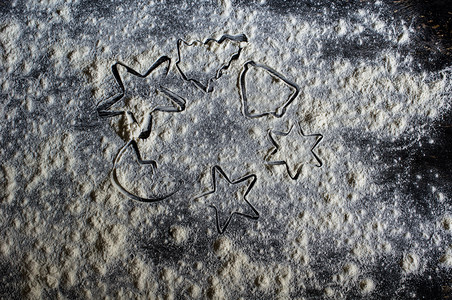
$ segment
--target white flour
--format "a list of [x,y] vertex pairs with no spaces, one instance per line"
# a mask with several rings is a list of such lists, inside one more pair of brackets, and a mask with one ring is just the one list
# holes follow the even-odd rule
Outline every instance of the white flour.
[[[390,10],[380,3],[349,11],[339,19],[333,17],[334,8],[317,9],[312,15],[300,13],[281,14],[264,2],[246,7],[225,0],[217,5],[193,5],[186,3],[164,10],[161,3],[106,4],[97,11],[94,4],[82,4],[78,1],[44,1],[15,4],[31,14],[2,13],[0,20],[2,113],[1,136],[0,262],[7,282],[1,298],[10,290],[19,298],[139,298],[146,299],[319,298],[381,297],[389,289],[380,268],[388,268],[398,285],[422,276],[433,266],[448,273],[452,265],[450,188],[435,184],[423,196],[435,205],[430,217],[423,218],[408,183],[435,175],[433,167],[415,179],[396,168],[410,164],[399,153],[416,145],[439,143],[431,126],[450,109],[450,70],[420,71],[413,53],[408,51],[417,42],[415,29],[398,18],[388,22],[379,11]],[[253,119],[243,116],[238,77],[245,63],[251,60],[275,70],[300,87],[300,93],[281,118],[269,116]],[[139,197],[150,197],[180,188],[173,198],[157,203],[138,203],[124,196],[111,183],[109,173],[119,149],[130,139],[137,138],[147,112],[142,110],[148,95],[155,96],[146,86],[159,82],[187,102],[184,112],[153,112],[151,137],[137,143],[142,158],[158,162],[155,172],[147,165],[138,165],[132,149],[125,151],[118,168],[119,182]],[[258,221],[234,215],[224,235],[217,234],[215,210],[208,206],[209,198],[194,198],[212,189],[212,167],[218,164],[232,181],[250,173],[258,176],[246,199],[260,212]],[[287,85],[264,70],[255,68],[246,77],[253,112],[275,110],[292,92]],[[119,68],[127,93],[112,109],[133,111],[138,117],[135,123],[131,115],[99,119],[95,105],[121,92],[110,68],[118,60],[142,74],[163,54],[172,58],[168,76],[159,73],[142,80]],[[212,83],[213,93],[204,93],[191,82],[183,81],[176,67],[178,39],[204,41],[208,38],[218,39],[225,34],[246,34],[248,42],[226,42],[182,47],[181,68],[190,76],[206,81],[241,47],[240,56]],[[299,179],[291,180],[284,165],[268,166],[265,158],[274,146],[269,139],[268,130],[286,132],[298,121],[304,134],[323,134],[323,140],[312,150],[324,164],[318,168],[310,148],[315,141],[298,135],[276,138],[280,148],[271,160],[285,160],[295,174],[299,168]],[[221,179],[224,186],[221,195],[232,195],[221,212],[228,216],[228,208],[251,209],[242,200],[246,183],[231,185]],[[166,97],[160,97],[156,105],[173,105]],[[397,176],[387,179],[389,169]],[[356,49],[356,53],[347,54],[345,49]]]

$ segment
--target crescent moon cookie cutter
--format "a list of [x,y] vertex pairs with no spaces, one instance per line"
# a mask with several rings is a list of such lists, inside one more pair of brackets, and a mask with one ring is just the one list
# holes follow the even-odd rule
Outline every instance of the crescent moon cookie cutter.
[[124,145],[124,146],[120,148],[114,160],[113,167],[110,174],[110,178],[113,185],[124,195],[131,199],[139,202],[150,203],[158,202],[166,199],[170,197],[176,193],[179,189],[180,181],[174,191],[164,195],[152,197],[141,197],[136,195],[124,187],[119,180],[117,173],[118,166],[121,159],[128,148],[132,147],[137,158],[138,163],[141,165],[149,165],[152,169],[153,172],[157,167],[157,163],[153,160],[142,160],[136,141],[131,140]]

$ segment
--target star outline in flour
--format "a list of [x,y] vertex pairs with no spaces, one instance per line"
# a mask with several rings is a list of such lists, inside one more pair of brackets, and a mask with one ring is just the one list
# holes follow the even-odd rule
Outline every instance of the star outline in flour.
[[304,134],[304,133],[299,122],[294,125],[290,126],[289,130],[286,132],[274,130],[268,130],[268,136],[274,148],[266,157],[267,163],[269,165],[284,165],[290,178],[293,180],[297,180],[300,176],[302,165],[299,166],[294,175],[287,161],[288,160],[269,161],[271,157],[275,154],[280,150],[280,146],[273,135],[283,136],[287,136],[291,133],[294,128],[298,129],[298,134],[302,137],[317,137],[316,141],[310,149],[311,154],[313,155],[317,162],[315,166],[319,168],[323,166],[323,162],[314,151],[317,146],[323,139],[323,134]]
[[217,229],[218,233],[223,234],[226,230],[232,220],[233,216],[241,216],[249,219],[256,220],[259,218],[259,213],[254,207],[247,199],[247,196],[251,190],[254,186],[257,180],[257,175],[253,174],[246,175],[235,180],[231,180],[225,173],[220,166],[216,165],[211,169],[212,183],[212,190],[201,195],[196,197],[194,200],[213,194],[217,191],[217,178],[216,173],[220,174],[230,185],[233,185],[248,181],[250,179],[251,179],[245,192],[242,197],[245,202],[251,210],[252,210],[253,214],[248,214],[236,211],[233,211],[229,216],[225,223],[220,227],[219,209],[214,205],[208,205],[215,210],[216,224]]
[[[119,66],[124,67],[128,73],[129,73],[140,78],[145,78],[162,65],[167,63],[164,74],[165,78],[168,75],[171,64],[171,59],[167,56],[160,56],[144,74],[142,74],[132,68],[121,62],[117,62],[111,66],[112,74],[120,89],[120,93],[112,98],[102,102],[97,105],[97,112],[100,117],[112,117],[122,115],[129,115],[133,121],[133,122],[138,123],[138,121],[131,111],[125,110],[114,110],[114,105],[123,99],[126,93],[126,89],[118,69]],[[157,111],[166,112],[181,112],[185,110],[186,100],[162,85],[159,85],[157,91],[163,93],[173,105],[171,106],[166,106],[158,105],[146,112],[144,119],[140,125],[145,127],[140,133],[139,138],[144,139],[148,138],[152,129],[152,113]]]

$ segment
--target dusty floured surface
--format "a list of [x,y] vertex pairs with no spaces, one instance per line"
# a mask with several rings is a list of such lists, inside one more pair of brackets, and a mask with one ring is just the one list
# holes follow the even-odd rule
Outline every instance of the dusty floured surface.
[[[95,5],[77,2],[44,1],[23,3],[2,10],[0,30],[2,83],[1,124],[1,196],[0,213],[2,297],[27,298],[143,298],[150,299],[197,298],[202,299],[261,298],[417,298],[420,285],[443,286],[444,295],[450,287],[452,217],[449,178],[439,167],[419,164],[416,159],[443,142],[433,126],[450,108],[450,70],[426,71],[414,55],[417,32],[401,19],[384,17],[392,9],[382,4],[347,9],[301,3],[292,12],[288,6],[280,11],[267,2],[241,6],[224,1],[217,5],[107,4]],[[299,88],[299,93],[280,118],[269,115],[253,119],[244,114],[240,75],[249,60],[272,69]],[[245,76],[250,113],[278,111],[295,89],[263,68],[252,67]],[[110,67],[119,61],[143,74],[164,54],[172,59],[168,72],[154,72],[143,80],[118,67],[126,93],[109,111],[130,111],[120,116],[99,117],[98,106],[121,92]],[[144,198],[175,193],[164,201],[142,204],[124,195],[112,182],[110,175],[117,152],[131,139],[135,139],[143,160],[154,160],[158,167],[137,163],[135,152],[129,146],[117,166],[118,182],[133,194]],[[180,70],[204,84],[211,78],[212,92],[205,92],[192,82],[184,80],[176,67],[178,38],[189,42],[245,34],[248,41],[181,47]],[[183,112],[153,111],[152,130],[147,140],[138,139],[146,115],[156,107],[175,105],[153,89],[163,86],[185,100]],[[232,182],[250,174],[258,178],[243,201],[249,180],[233,184],[218,176],[216,193],[205,195],[213,189],[212,166],[218,165]],[[247,216],[234,214],[223,235],[217,231],[215,210],[215,206],[222,225],[234,211]],[[240,55],[219,77],[217,71],[241,47]],[[268,165],[273,161],[286,161],[293,173],[300,172],[293,181],[284,165]],[[274,135],[279,149],[269,140],[269,132],[287,132],[292,128],[290,135]],[[317,138],[311,134],[322,134],[322,141],[310,152]]]

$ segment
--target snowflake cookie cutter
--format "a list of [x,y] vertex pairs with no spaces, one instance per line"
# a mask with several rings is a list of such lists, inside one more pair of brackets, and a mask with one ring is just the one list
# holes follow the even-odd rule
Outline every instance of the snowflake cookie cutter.
[[[288,79],[283,75],[275,70],[265,65],[257,63],[253,61],[247,61],[244,65],[242,70],[239,76],[239,90],[242,106],[242,114],[249,118],[258,118],[266,116],[271,115],[278,118],[282,117],[285,113],[287,108],[298,96],[300,92],[300,87],[294,82]],[[260,68],[265,70],[272,76],[281,80],[288,86],[295,90],[289,97],[281,106],[277,107],[272,111],[266,111],[258,113],[251,113],[249,109],[247,93],[246,88],[246,76],[251,67]]]
[[211,82],[218,79],[222,76],[224,70],[226,70],[229,68],[233,61],[238,59],[243,48],[239,46],[237,52],[233,53],[231,57],[228,62],[222,65],[216,72],[215,76],[207,79],[207,83],[205,84],[198,80],[197,79],[188,77],[182,70],[179,65],[181,61],[181,53],[180,49],[182,44],[186,46],[192,46],[197,43],[205,45],[212,43],[222,44],[224,42],[229,40],[230,41],[241,43],[242,42],[248,42],[248,38],[245,34],[231,35],[226,34],[221,36],[218,40],[211,38],[206,39],[204,42],[197,40],[190,42],[185,41],[181,39],[178,39],[177,44],[177,50],[178,58],[175,64],[182,78],[186,81],[191,82],[197,87],[203,91],[209,93],[213,91],[213,87],[210,86]]
[[246,175],[235,180],[231,180],[225,173],[220,166],[216,165],[211,168],[212,184],[212,190],[201,195],[196,197],[194,200],[210,195],[215,193],[217,189],[216,174],[220,174],[228,183],[233,185],[237,184],[251,180],[245,192],[242,197],[245,202],[251,210],[252,210],[253,214],[247,214],[236,211],[233,211],[229,216],[225,223],[220,227],[220,221],[218,208],[213,205],[208,205],[215,210],[216,223],[217,231],[221,234],[225,232],[231,221],[234,216],[241,216],[249,219],[256,220],[259,218],[259,213],[251,203],[246,198],[249,193],[254,186],[257,180],[257,176],[254,174]]
[[[266,156],[267,164],[275,166],[280,165],[284,165],[290,178],[293,180],[297,180],[301,174],[301,170],[302,166],[299,166],[294,175],[287,161],[285,160],[273,161],[269,161],[270,157],[280,150],[280,145],[276,141],[272,134],[280,136],[288,136],[296,125],[291,125],[288,132],[276,131],[269,130],[268,133],[269,138],[274,147],[274,149]],[[323,139],[323,134],[313,134],[305,135],[301,128],[301,126],[297,121],[296,126],[301,137],[316,137],[316,141],[310,149],[311,154],[313,155],[317,162],[316,167],[323,167],[323,162],[314,151],[317,146]]]

